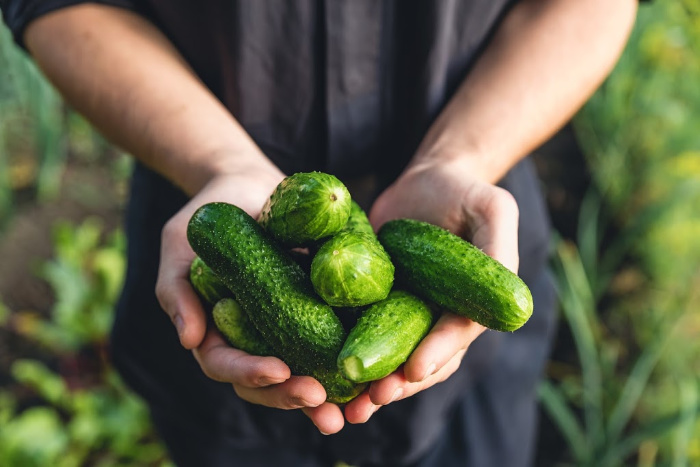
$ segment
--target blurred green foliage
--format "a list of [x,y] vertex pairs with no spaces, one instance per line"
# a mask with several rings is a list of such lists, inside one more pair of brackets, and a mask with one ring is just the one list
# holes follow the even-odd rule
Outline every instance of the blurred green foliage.
[[[42,265],[39,273],[52,286],[56,299],[50,318],[44,318],[30,312],[2,313],[3,328],[22,336],[46,352],[51,365],[39,360],[17,359],[10,368],[16,386],[0,390],[0,465],[29,467],[58,466],[170,466],[163,448],[154,434],[146,406],[121,381],[107,358],[107,339],[114,308],[125,272],[125,248],[123,235],[119,230],[105,239],[102,225],[95,219],[88,219],[78,226],[58,223],[54,233],[54,257]],[[27,402],[17,395],[28,391],[36,398]]]
[[27,54],[15,45],[8,29],[2,25],[0,15],[0,229],[8,223],[16,206],[17,192],[30,192],[34,201],[43,203],[55,200],[61,190],[68,157],[86,164],[92,163],[111,164],[115,180],[125,180],[130,172],[131,160],[127,155],[118,153],[81,117],[67,106],[37,68]]
[[542,388],[542,402],[564,434],[577,465],[623,465],[636,458],[637,465],[700,465],[700,314],[698,310],[700,291],[700,116],[700,0],[656,0],[640,7],[638,20],[629,43],[615,70],[573,121],[578,138],[589,164],[594,184],[582,205],[576,245],[560,243],[555,260],[562,310],[575,341],[581,371],[551,379]]
[[[594,185],[582,205],[577,243],[556,242],[554,266],[565,322],[571,331],[578,357],[577,367],[553,376],[541,387],[541,399],[570,447],[569,461],[578,465],[620,465],[624,464],[681,466],[700,465],[700,315],[697,308],[700,298],[700,116],[700,0],[657,0],[642,6],[630,41],[613,74],[574,119],[575,129],[590,166]],[[47,361],[18,359],[12,367],[13,384],[0,390],[0,466],[167,465],[166,455],[154,435],[145,406],[124,387],[105,355],[106,338],[124,269],[124,238],[119,231],[106,238],[99,221],[92,219],[80,225],[58,224],[54,232],[55,256],[39,269],[39,275],[52,286],[56,300],[49,319],[34,313],[9,310],[0,303],[0,328],[24,337],[47,352]],[[83,162],[104,164],[109,147],[85,121],[65,106],[28,58],[14,45],[6,28],[0,26],[0,228],[10,222],[20,192],[38,202],[51,202],[58,194],[69,155]],[[112,170],[113,177],[125,179],[130,168],[126,157],[115,160]],[[86,358],[91,362],[89,371],[67,372]]]

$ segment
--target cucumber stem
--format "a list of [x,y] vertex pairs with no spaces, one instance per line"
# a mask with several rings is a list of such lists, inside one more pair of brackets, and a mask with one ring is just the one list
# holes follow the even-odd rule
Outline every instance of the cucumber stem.
[[342,360],[341,365],[342,370],[346,377],[352,381],[356,381],[361,378],[364,369],[364,365],[362,361],[359,357],[355,356],[349,356]]

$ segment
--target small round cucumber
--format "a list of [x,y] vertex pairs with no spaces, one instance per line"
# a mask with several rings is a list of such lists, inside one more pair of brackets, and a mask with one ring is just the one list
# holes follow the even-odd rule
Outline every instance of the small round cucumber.
[[196,291],[208,304],[213,305],[217,303],[221,299],[234,296],[228,288],[204,262],[199,256],[196,256],[191,264],[190,271],[190,281]]
[[248,317],[246,313],[240,306],[237,301],[231,298],[224,298],[216,303],[212,311],[212,317],[217,328],[232,346],[253,355],[262,356],[273,356],[274,352],[254,326]]
[[323,244],[312,260],[311,269],[311,280],[316,291],[329,305],[336,307],[353,307],[367,305],[386,298],[392,286],[394,278],[394,266],[384,249],[373,234],[351,231],[346,231],[337,234]]
[[276,240],[284,245],[293,247],[309,245],[316,241],[330,236],[341,230],[346,224],[350,215],[351,197],[345,185],[333,175],[320,172],[300,172],[285,178],[276,188],[263,207],[259,222]]
[[397,281],[404,285],[412,292],[453,312],[469,318],[489,328],[500,331],[513,331],[521,327],[531,317],[533,310],[532,296],[528,287],[517,275],[470,243],[440,227],[424,222],[406,219],[388,221],[380,229],[378,237],[390,256],[396,268]]
[[429,307],[420,298],[403,291],[392,291],[386,299],[374,304],[365,311],[351,331],[338,357],[338,365],[342,373],[349,379],[356,382],[367,382],[380,379],[393,372],[408,359],[411,353],[428,332],[432,324],[433,316]]

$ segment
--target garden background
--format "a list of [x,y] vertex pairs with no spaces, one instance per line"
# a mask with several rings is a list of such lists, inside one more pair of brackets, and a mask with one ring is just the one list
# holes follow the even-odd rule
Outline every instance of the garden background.
[[[658,0],[641,6],[633,35],[614,73],[567,127],[535,154],[557,235],[552,245],[552,267],[560,299],[560,323],[555,349],[539,392],[543,419],[536,465],[617,466],[700,466],[700,177],[700,0]],[[67,108],[11,39],[6,27],[0,27],[0,352],[0,466],[163,466],[171,465],[149,421],[145,406],[124,386],[108,361],[106,338],[124,272],[124,241],[121,225],[131,163],[130,158],[105,142],[84,120]]]

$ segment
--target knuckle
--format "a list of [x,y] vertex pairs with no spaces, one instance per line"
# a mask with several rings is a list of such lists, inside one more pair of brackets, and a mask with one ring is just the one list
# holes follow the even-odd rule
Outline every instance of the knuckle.
[[509,215],[514,216],[519,216],[519,208],[516,200],[512,193],[500,187],[496,187],[497,189],[492,200],[494,204],[494,209]]

